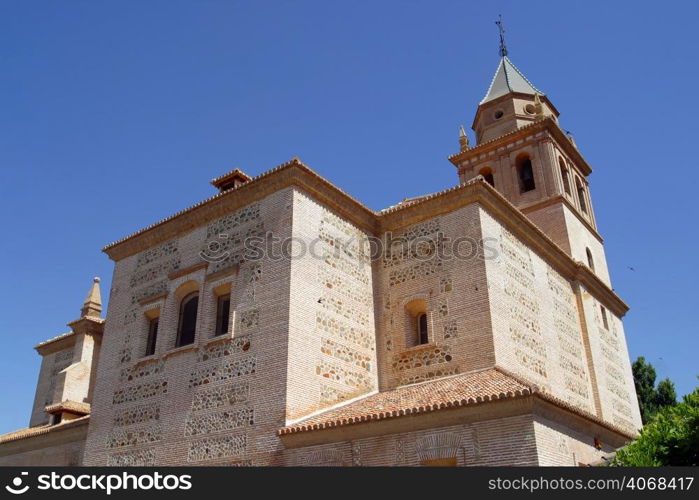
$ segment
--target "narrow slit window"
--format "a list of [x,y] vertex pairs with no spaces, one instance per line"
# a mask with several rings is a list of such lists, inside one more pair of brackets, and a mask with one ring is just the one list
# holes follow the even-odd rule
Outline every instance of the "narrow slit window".
[[217,311],[215,336],[227,334],[229,329],[230,305],[230,295],[223,295],[218,297],[217,306]]
[[607,315],[606,308],[605,310],[604,306],[600,306],[602,319],[604,328],[608,330],[609,329],[609,325]]
[[149,321],[148,329],[148,333],[145,352],[144,356],[150,356],[155,354],[155,350],[157,341],[157,337],[159,324],[159,318],[154,318]]
[[422,313],[418,315],[416,323],[417,323],[417,338],[418,344],[426,344],[429,342],[428,325],[427,317],[426,313]]

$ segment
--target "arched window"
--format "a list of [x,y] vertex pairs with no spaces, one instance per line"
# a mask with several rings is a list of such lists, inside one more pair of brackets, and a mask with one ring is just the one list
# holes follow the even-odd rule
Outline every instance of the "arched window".
[[479,175],[483,176],[486,182],[487,182],[493,187],[495,187],[494,183],[494,179],[492,171],[490,167],[484,167],[479,171]]
[[571,188],[568,170],[563,159],[559,156],[559,163],[564,190],[566,194],[571,195]]
[[426,300],[421,298],[412,300],[405,305],[406,323],[406,347],[410,348],[415,346],[429,343],[429,319],[427,313],[427,304]]
[[578,198],[579,205],[582,212],[587,214],[587,206],[585,196],[585,190],[580,181],[580,180],[576,178],[576,186]]
[[198,293],[194,292],[184,297],[181,302],[180,307],[178,328],[176,344],[177,347],[192,344],[195,338],[198,303]]
[[535,184],[532,163],[530,158],[527,154],[523,154],[518,156],[516,161],[516,165],[521,193],[527,192],[535,189]]
[[588,264],[588,267],[593,271],[595,270],[593,257],[592,254],[591,250],[588,248],[586,248],[586,252]]

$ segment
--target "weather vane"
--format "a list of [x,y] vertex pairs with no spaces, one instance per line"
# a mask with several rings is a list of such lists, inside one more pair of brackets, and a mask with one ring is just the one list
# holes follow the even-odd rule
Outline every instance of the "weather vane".
[[500,39],[500,45],[499,52],[502,58],[503,57],[507,56],[507,50],[504,35],[505,31],[503,25],[502,19],[502,15],[500,13],[498,20],[494,22],[498,26]]

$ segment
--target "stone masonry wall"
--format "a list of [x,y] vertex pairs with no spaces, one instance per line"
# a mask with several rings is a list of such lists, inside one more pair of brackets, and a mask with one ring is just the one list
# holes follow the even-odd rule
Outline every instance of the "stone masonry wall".
[[569,403],[583,410],[595,413],[593,392],[575,294],[571,283],[563,277],[527,246],[490,216],[485,210],[481,214],[484,233],[499,240],[499,258],[487,262],[491,301],[491,310],[498,365],[519,374]]
[[351,224],[300,191],[295,191],[293,234],[295,241],[291,266],[291,300],[287,408],[287,420],[291,421],[318,410],[376,391],[378,387],[372,268],[367,242],[370,235]]
[[[58,466],[78,466],[82,464],[83,451],[85,442],[83,433],[80,439],[59,443],[55,443],[9,455],[0,455],[0,467],[11,466],[17,467]],[[38,438],[31,438],[35,440]]]
[[[487,213],[482,213],[484,232],[500,239],[500,259],[487,262],[490,288],[497,361],[499,366],[520,374],[556,396],[581,409],[596,414],[595,395],[599,397],[602,417],[608,422],[633,432],[640,427],[638,408],[632,381],[630,364],[621,320],[606,310],[609,329],[602,328],[600,303],[582,288],[579,293],[583,299],[583,309],[579,308],[575,285],[565,279],[538,256],[515,238]],[[582,329],[582,324],[586,326],[590,342],[590,352],[588,357]],[[587,357],[592,359],[592,373]],[[593,373],[597,383],[593,386]]]
[[[116,263],[84,461],[86,465],[268,464],[282,448],[274,433],[284,420],[285,385],[289,298],[289,262],[264,256],[258,260],[244,259],[243,242],[246,236],[263,236],[267,230],[281,239],[291,236],[292,191],[288,188],[174,239]],[[199,290],[199,304],[196,339],[193,345],[174,348],[180,299],[192,290]],[[232,296],[229,333],[214,338],[218,290],[228,290]],[[154,356],[144,357],[149,317],[155,316],[160,320],[156,350]],[[206,268],[201,267],[201,251],[216,254]]]
[[598,383],[602,415],[605,420],[627,430],[632,431],[640,429],[642,425],[639,409],[622,321],[608,310],[604,310],[607,317],[606,327],[602,317],[602,304],[583,289],[582,294],[583,309],[589,333],[590,344],[593,364]]
[[576,466],[600,462],[602,453],[611,453],[615,449],[604,442],[602,450],[597,450],[594,445],[594,435],[585,434],[537,415],[534,421],[534,429],[536,438],[537,452],[539,459],[539,465],[546,466]]
[[[451,213],[421,222],[383,236],[387,250],[382,259],[375,264],[378,343],[382,390],[488,367],[494,364],[490,319],[487,313],[488,294],[482,248],[477,247],[481,235],[476,205],[471,205]],[[407,308],[413,300],[424,300],[427,306],[429,341],[426,345],[412,345],[411,337],[416,335]],[[463,241],[459,247],[461,258],[455,258],[449,250],[443,252],[436,250],[440,237],[447,239],[443,245],[448,246],[461,237]]]
[[[595,394],[585,352],[575,287],[476,204],[408,226],[382,238],[402,241],[373,263],[359,242],[369,236],[297,188],[288,188],[173,239],[116,263],[84,461],[85,465],[311,465],[334,464],[375,465],[396,464],[415,465],[456,450],[459,464],[532,464],[565,461],[549,449],[552,432],[528,415],[287,451],[276,434],[277,428],[311,414],[374,392],[498,365],[518,373],[581,409],[595,412]],[[598,327],[591,343],[598,383],[604,417],[616,425],[634,423],[634,402],[621,400],[618,378],[630,379],[621,322],[609,315],[610,331],[620,338],[612,351]],[[196,339],[194,345],[174,348],[180,300],[194,289],[200,296]],[[258,260],[246,259],[241,249],[244,238],[269,232],[281,240],[293,237],[289,257],[267,254]],[[411,328],[407,308],[414,299],[426,303],[430,338],[427,345],[410,346]],[[217,296],[223,289],[231,294],[230,332],[214,338]],[[156,354],[144,357],[149,318],[160,317]],[[434,247],[440,236],[452,242],[461,237],[460,256],[445,255]],[[222,255],[203,267],[200,252],[212,250],[211,241]],[[589,303],[588,326],[598,304]],[[618,361],[601,365],[605,353]],[[545,446],[547,455],[537,455],[538,442]]]
[[533,466],[538,464],[533,418],[530,414],[405,433],[399,433],[289,450],[285,454],[284,465],[299,466],[419,466],[425,461],[440,459],[455,458],[458,466],[480,465],[485,466],[514,465],[523,466]]

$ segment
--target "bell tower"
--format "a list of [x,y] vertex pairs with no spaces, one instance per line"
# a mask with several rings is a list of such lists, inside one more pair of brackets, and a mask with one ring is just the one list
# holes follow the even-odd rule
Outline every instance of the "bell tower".
[[462,128],[459,136],[460,152],[448,158],[458,169],[459,180],[463,183],[480,176],[528,217],[550,238],[574,259],[590,267],[606,285],[610,283],[602,239],[597,230],[587,177],[592,170],[577,148],[571,136],[559,127],[559,113],[547,95],[532,84],[508,57],[502,22],[497,21],[500,34],[500,61],[485,96],[478,106],[472,127],[476,138],[475,145],[470,145]]

